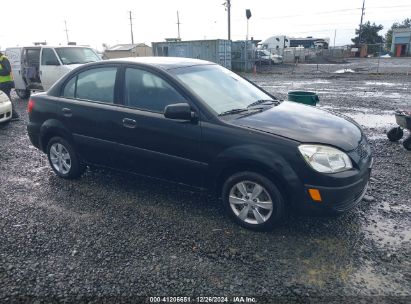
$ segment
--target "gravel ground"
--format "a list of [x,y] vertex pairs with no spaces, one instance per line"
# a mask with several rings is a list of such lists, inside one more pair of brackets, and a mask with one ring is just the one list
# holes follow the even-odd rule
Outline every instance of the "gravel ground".
[[390,144],[383,133],[394,125],[392,109],[411,106],[411,77],[394,75],[338,75],[287,75],[259,74],[250,78],[280,97],[285,97],[288,90],[301,88],[318,91],[323,107],[339,110],[359,120],[370,139],[375,158],[370,190],[362,203],[351,212],[337,218],[292,215],[286,224],[270,233],[257,233],[240,228],[225,216],[220,201],[206,195],[173,185],[130,175],[92,168],[80,180],[68,181],[58,178],[51,170],[44,155],[30,145],[26,132],[26,102],[14,97],[14,101],[24,120],[0,126],[0,302],[133,302],[147,300],[138,296],[192,296],[228,296],[231,302],[234,296],[253,296],[257,303],[275,302],[301,302],[309,298],[314,302],[358,302],[359,297],[366,302],[410,303],[411,297],[410,247],[411,181],[411,153],[402,148],[401,142]]

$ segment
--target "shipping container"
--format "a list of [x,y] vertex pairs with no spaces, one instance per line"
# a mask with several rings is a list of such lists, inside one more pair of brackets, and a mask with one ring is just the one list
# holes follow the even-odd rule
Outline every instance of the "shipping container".
[[161,42],[153,42],[152,47],[154,56],[179,57],[193,58],[205,60],[217,63],[231,70],[231,42],[228,40],[218,39],[216,40],[207,40],[185,41]]
[[240,40],[238,41],[232,41],[232,69],[235,71],[249,72],[253,71],[255,61],[255,57],[256,45],[251,41]]

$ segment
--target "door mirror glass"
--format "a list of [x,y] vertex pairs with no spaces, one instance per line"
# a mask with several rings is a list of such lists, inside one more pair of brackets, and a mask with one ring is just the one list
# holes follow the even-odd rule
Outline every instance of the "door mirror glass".
[[164,111],[164,115],[166,118],[173,119],[187,120],[191,120],[194,118],[194,114],[191,110],[191,108],[189,104],[185,103],[178,103],[176,104],[172,104],[165,107]]

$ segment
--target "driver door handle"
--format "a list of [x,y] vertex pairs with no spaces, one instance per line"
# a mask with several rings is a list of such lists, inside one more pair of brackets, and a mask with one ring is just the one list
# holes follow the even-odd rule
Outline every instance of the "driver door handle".
[[71,109],[67,108],[62,108],[62,112],[65,117],[70,117],[72,116],[72,112]]
[[123,126],[127,128],[135,128],[137,127],[137,123],[134,119],[124,118],[122,121]]

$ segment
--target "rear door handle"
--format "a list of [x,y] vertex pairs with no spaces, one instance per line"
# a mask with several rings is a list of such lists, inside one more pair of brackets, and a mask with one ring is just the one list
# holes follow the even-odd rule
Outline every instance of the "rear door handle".
[[64,116],[66,117],[70,117],[72,116],[72,112],[71,109],[67,108],[63,108],[62,111]]
[[136,128],[137,124],[137,123],[134,119],[124,118],[122,121],[124,127],[129,128]]

